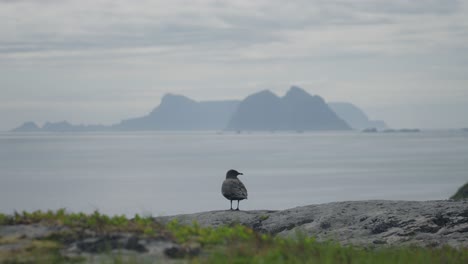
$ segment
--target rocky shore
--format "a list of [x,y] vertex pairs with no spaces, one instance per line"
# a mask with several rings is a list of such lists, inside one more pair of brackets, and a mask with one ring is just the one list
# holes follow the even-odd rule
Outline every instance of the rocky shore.
[[[306,206],[278,211],[265,210],[245,211],[213,211],[171,216],[155,217],[152,223],[162,226],[176,219],[180,225],[192,225],[195,221],[202,227],[214,227],[239,224],[247,226],[260,233],[266,233],[279,236],[295,236],[299,233],[303,235],[315,237],[319,241],[333,240],[340,243],[368,247],[380,247],[414,245],[426,247],[441,247],[446,245],[456,248],[468,248],[468,201],[390,201],[376,200],[374,201],[350,201]],[[0,255],[15,251],[25,250],[33,244],[50,239],[62,243],[60,254],[69,257],[84,257],[89,260],[108,257],[101,252],[117,252],[125,257],[138,255],[139,259],[169,259],[201,254],[202,248],[198,244],[188,245],[179,244],[169,235],[147,236],[141,233],[134,233],[126,231],[104,232],[92,230],[71,228],[65,225],[52,225],[39,222],[30,224],[20,224],[0,225]]]
[[348,201],[306,206],[278,211],[261,210],[255,211],[214,211],[155,218],[155,221],[166,222],[176,219],[182,224],[190,224],[195,221],[202,226],[217,226],[237,223],[248,226],[259,232],[267,233],[284,236],[294,235],[298,232],[315,237],[319,240],[332,240],[345,244],[351,244],[364,246],[375,245],[402,245],[437,246],[447,245],[455,247],[468,247],[468,201],[441,201],[397,201],[374,200],[370,201]]

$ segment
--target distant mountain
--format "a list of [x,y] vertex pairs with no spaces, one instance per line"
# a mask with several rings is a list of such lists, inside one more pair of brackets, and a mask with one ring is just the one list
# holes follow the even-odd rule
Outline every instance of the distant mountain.
[[20,126],[12,130],[14,132],[38,132],[42,129],[33,122],[25,122]]
[[54,123],[48,122],[43,126],[42,130],[49,132],[72,132],[75,130],[77,130],[78,126],[74,126],[69,123],[66,121],[60,121],[62,122],[58,122]]
[[265,90],[251,95],[244,99],[239,105],[236,111],[231,118],[227,126],[227,130],[282,130],[280,128],[282,119],[281,104],[281,99],[270,91],[269,90]]
[[360,109],[349,103],[330,103],[328,106],[320,96],[312,96],[301,88],[293,86],[283,97],[279,97],[270,91],[266,90],[251,95],[241,101],[237,100],[215,101],[196,101],[182,95],[166,94],[162,99],[160,104],[146,116],[123,120],[119,123],[110,126],[98,125],[73,125],[66,121],[54,122],[46,122],[42,128],[32,122],[27,122],[11,131],[17,132],[79,132],[104,131],[179,130],[183,131],[192,130],[272,130],[289,130],[296,131],[319,130],[349,130],[350,126],[356,129],[371,127],[382,129],[386,127],[383,121],[370,121]]
[[99,125],[73,125],[66,121],[61,121],[59,122],[49,122],[45,123],[43,127],[42,126],[42,131],[47,132],[84,132],[103,131],[109,131],[110,127],[109,126]]
[[384,121],[378,120],[369,120],[368,116],[360,109],[356,106],[350,103],[344,102],[330,102],[328,104],[333,111],[350,125],[353,129],[360,130],[371,128],[375,128],[381,130],[388,128]]
[[33,122],[26,122],[20,126],[12,130],[14,132],[78,132],[101,131],[109,131],[111,127],[102,125],[73,125],[64,120],[59,122],[46,122],[42,128],[37,125]]
[[284,97],[280,97],[267,90],[251,95],[241,101],[236,111],[229,122],[227,130],[265,130],[269,131],[284,130],[302,131],[315,130],[349,130],[351,129],[346,122],[339,118],[328,106],[320,96],[312,96],[299,87],[293,86],[289,90]]
[[230,117],[238,106],[239,101],[234,100],[230,101],[212,101],[198,102],[181,95],[166,94],[161,100],[161,104],[150,113],[143,117],[124,120],[119,124],[113,126],[113,130],[221,130],[225,128]]

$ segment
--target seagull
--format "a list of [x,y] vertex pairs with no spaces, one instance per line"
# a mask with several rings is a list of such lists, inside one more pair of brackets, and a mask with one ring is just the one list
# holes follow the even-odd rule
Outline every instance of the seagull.
[[243,173],[241,173],[235,170],[231,169],[226,174],[226,178],[223,182],[221,192],[222,190],[222,195],[231,202],[231,206],[230,210],[233,210],[232,205],[232,201],[235,200],[238,202],[237,207],[238,208],[234,210],[239,210],[239,204],[240,200],[242,200],[247,199],[248,193],[247,195],[247,190],[244,184],[239,180],[237,176],[239,175],[243,175]]

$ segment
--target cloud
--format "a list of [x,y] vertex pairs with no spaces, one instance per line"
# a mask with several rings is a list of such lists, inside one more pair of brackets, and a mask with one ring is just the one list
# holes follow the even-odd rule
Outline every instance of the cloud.
[[361,1],[361,5],[359,4],[355,4],[356,7],[371,12],[383,13],[400,14],[448,14],[456,12],[460,6],[460,0],[421,0],[417,1],[405,0],[396,0],[392,1],[378,0],[368,0],[366,1]]
[[[272,53],[284,51],[283,46],[300,56],[323,54],[325,45],[326,53],[378,52],[383,51],[381,43],[390,41],[392,47],[416,45],[405,45],[404,31],[411,31],[415,35],[427,35],[433,31],[433,20],[436,15],[438,23],[453,25],[458,12],[464,12],[459,1],[453,0],[421,0],[417,1],[397,0],[392,1],[378,0],[361,0],[349,1],[341,0],[319,1],[235,1],[225,2],[204,0],[190,1],[151,1],[147,0],[125,1],[120,0],[44,1],[8,1],[2,0],[0,4],[0,15],[6,23],[0,24],[0,59],[56,57],[60,54],[73,57],[77,54],[92,54],[97,52],[115,50],[117,54],[127,50],[129,54],[162,49],[169,46],[184,49],[188,46],[192,47],[192,52],[204,54],[206,50],[216,52],[232,48],[232,59],[242,57],[246,59],[268,57],[266,50]],[[297,46],[301,40],[308,45]],[[423,36],[420,42],[427,41]],[[447,42],[450,36],[444,36]],[[416,42],[418,37],[411,39]]]

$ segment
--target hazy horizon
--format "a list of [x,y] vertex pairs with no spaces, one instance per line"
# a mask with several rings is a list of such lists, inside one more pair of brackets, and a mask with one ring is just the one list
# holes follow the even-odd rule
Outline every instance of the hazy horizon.
[[265,88],[282,96],[291,85],[298,85],[310,93],[320,95],[328,102],[349,102],[358,106],[372,119],[384,120],[390,127],[447,128],[468,127],[468,76],[468,0],[454,0],[386,1],[382,0],[278,1],[245,1],[225,2],[205,0],[190,1],[58,0],[0,0],[0,15],[6,23],[0,24],[0,131],[7,131],[26,121],[34,121],[41,125],[47,121],[55,122],[65,120],[75,124],[114,124],[124,119],[142,116],[154,109],[166,93],[181,94],[196,100],[241,99]]

